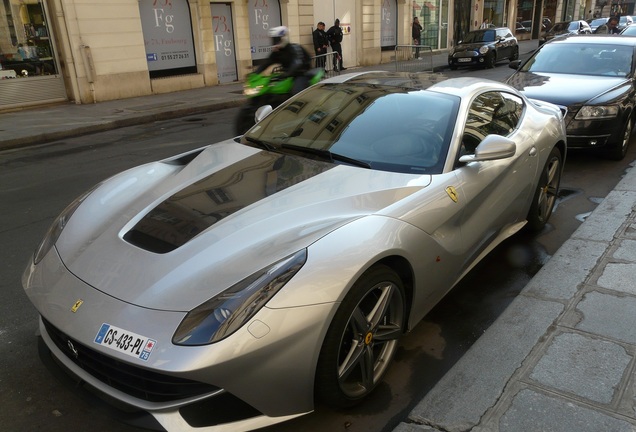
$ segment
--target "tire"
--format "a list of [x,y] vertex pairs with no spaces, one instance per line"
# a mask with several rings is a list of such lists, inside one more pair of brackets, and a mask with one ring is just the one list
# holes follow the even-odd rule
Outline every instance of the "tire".
[[386,265],[377,265],[366,272],[355,283],[341,304],[332,321],[322,345],[317,366],[315,387],[317,399],[334,408],[344,408],[353,406],[366,397],[382,379],[397,349],[399,337],[404,333],[405,311],[405,298],[403,285],[397,274]]
[[519,59],[519,50],[518,45],[516,48],[515,46],[512,56],[510,57],[510,61],[514,61]]
[[237,117],[235,121],[235,133],[238,135],[243,135],[250,128],[255,124],[255,119],[256,107],[251,104],[248,104],[240,108]]
[[562,156],[560,150],[555,147],[551,152],[540,176],[539,180],[527,218],[527,226],[531,231],[536,232],[541,231],[547,222],[553,210],[558,194],[562,169]]
[[629,144],[630,139],[633,129],[633,122],[632,115],[630,115],[624,125],[619,141],[614,144],[607,152],[607,158],[618,161],[622,160],[626,155]]
[[496,62],[496,57],[494,53],[495,52],[491,52],[486,55],[484,62],[484,67],[487,68],[495,68]]

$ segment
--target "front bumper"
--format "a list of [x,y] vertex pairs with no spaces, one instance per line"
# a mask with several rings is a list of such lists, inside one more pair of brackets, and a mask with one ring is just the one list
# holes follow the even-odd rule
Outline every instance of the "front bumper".
[[[287,309],[261,309],[250,322],[227,339],[208,346],[176,346],[171,343],[172,335],[185,313],[145,309],[119,301],[87,285],[66,270],[54,248],[38,266],[31,265],[22,277],[25,291],[43,318],[40,322],[40,334],[53,358],[75,377],[103,396],[106,401],[150,413],[165,430],[221,432],[225,431],[250,430],[285,421],[312,411],[315,368],[327,319],[334,305],[330,303]],[[157,343],[148,361],[135,358],[95,343],[95,337],[102,323],[109,323],[138,334],[152,337]],[[82,306],[72,313],[71,307],[79,299],[83,300]]]
[[623,124],[620,113],[617,117],[611,119],[599,120],[575,120],[576,112],[568,112],[568,119],[566,119],[567,143],[569,149],[586,149],[607,148],[615,145],[622,139]]
[[463,52],[457,52],[452,54],[448,56],[448,62],[449,66],[455,66],[459,67],[464,66],[472,66],[483,65],[485,61],[485,57],[486,56],[474,51],[465,51]]

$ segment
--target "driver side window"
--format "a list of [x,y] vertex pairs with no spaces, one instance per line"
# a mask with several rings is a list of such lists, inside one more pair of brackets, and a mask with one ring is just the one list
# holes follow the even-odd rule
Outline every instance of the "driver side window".
[[515,95],[503,92],[487,92],[477,96],[471,105],[464,130],[459,157],[466,154],[473,154],[475,149],[484,138],[490,134],[495,134],[505,136],[510,135],[517,127],[520,121],[523,111],[523,103],[522,99]]

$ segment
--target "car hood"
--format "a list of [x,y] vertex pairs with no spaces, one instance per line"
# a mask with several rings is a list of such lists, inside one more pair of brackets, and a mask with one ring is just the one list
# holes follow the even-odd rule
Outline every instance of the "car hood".
[[80,279],[108,295],[142,307],[164,310],[188,311],[253,273],[305,247],[349,222],[374,213],[427,186],[431,181],[431,175],[414,175],[376,171],[259,150],[229,141],[208,147],[194,156],[188,156],[142,166],[121,174],[103,184],[88,197],[71,218],[56,244],[59,255],[67,268]]
[[475,51],[479,50],[480,47],[485,46],[489,46],[494,43],[492,42],[484,42],[480,43],[472,43],[460,44],[456,46],[453,50],[453,52],[457,53],[458,52]]
[[596,99],[627,82],[626,77],[608,77],[562,74],[517,72],[507,80],[508,84],[524,93],[526,97],[542,100],[563,106],[569,106],[591,102]]

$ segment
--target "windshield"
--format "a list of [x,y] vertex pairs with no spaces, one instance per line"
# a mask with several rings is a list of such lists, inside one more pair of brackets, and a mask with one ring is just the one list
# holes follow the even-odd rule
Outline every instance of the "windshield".
[[636,35],[636,25],[631,25],[627,27],[626,27],[621,34],[625,35],[629,35],[631,36]]
[[608,18],[599,18],[601,19],[596,19],[591,22],[590,25],[591,26],[593,27],[597,27],[604,24],[608,21]]
[[552,43],[545,45],[520,69],[525,72],[561,73],[566,74],[607,76],[626,76],[631,74],[632,67],[633,47],[609,44],[572,44]]
[[405,89],[401,87],[362,83],[318,84],[283,104],[244,135],[242,143],[266,148],[265,143],[275,151],[290,152],[313,158],[329,158],[334,161],[380,170],[407,173],[441,173],[443,168],[457,115],[460,98],[423,90]]
[[469,32],[461,43],[472,43],[487,42],[491,42],[495,41],[496,31],[494,30],[484,30],[478,31]]

